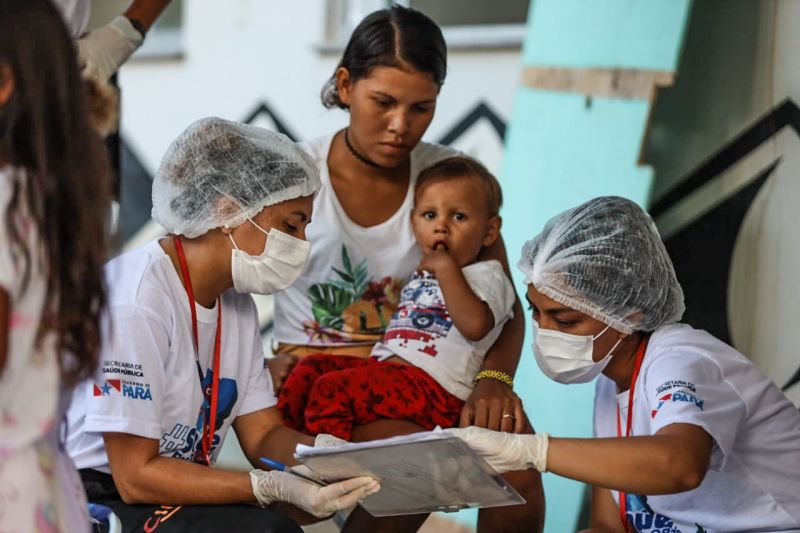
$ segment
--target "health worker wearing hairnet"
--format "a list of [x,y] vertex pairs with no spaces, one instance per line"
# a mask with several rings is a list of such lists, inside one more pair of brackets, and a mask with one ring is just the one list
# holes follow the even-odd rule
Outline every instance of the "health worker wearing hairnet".
[[592,486],[591,531],[685,532],[800,531],[800,414],[784,395],[746,357],[708,333],[679,322],[684,310],[683,295],[671,262],[651,218],[637,204],[619,197],[600,197],[553,217],[541,233],[525,244],[518,267],[523,271],[533,318],[534,355],[543,374],[558,382],[568,384],[597,380],[594,414],[594,439],[581,439],[499,433],[477,428],[452,429],[501,472],[529,467],[585,482]]
[[[350,506],[379,488],[370,477],[352,479],[322,488],[287,472],[258,470],[261,455],[291,464],[296,443],[314,445],[314,439],[284,427],[265,367],[259,324],[251,293],[272,294],[289,286],[302,272],[310,251],[304,231],[312,216],[312,199],[320,185],[317,169],[309,157],[284,135],[211,117],[195,122],[170,145],[153,183],[153,216],[170,234],[114,259],[104,267],[109,296],[101,357],[95,378],[76,389],[69,414],[68,450],[80,471],[90,501],[111,507],[120,518],[125,532],[158,525],[158,531],[300,531],[296,523],[272,510],[257,508],[283,500],[319,517]],[[211,468],[231,426],[254,469],[251,473]]]

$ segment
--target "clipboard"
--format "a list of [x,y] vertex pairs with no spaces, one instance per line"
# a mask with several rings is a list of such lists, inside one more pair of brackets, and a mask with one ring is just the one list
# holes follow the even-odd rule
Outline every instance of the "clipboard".
[[317,448],[299,445],[295,454],[296,459],[313,471],[314,475],[327,483],[358,476],[369,475],[381,481],[381,491],[365,499],[361,504],[370,514],[377,517],[436,512],[451,512],[463,509],[525,504],[525,499],[463,441],[445,430],[438,430],[361,443],[350,443],[335,447]]

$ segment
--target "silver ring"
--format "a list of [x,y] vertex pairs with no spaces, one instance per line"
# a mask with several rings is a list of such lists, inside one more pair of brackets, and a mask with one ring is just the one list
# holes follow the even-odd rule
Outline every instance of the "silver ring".
[[503,414],[502,417],[502,418],[506,419],[504,418],[514,418],[514,415],[510,414]]

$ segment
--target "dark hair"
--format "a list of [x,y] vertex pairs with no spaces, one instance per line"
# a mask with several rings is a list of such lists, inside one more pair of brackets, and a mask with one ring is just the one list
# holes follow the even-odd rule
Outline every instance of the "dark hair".
[[[0,155],[16,174],[12,196],[5,218],[12,249],[22,251],[14,257],[24,272],[22,290],[26,290],[31,270],[31,262],[41,257],[47,282],[47,298],[37,343],[48,332],[55,332],[60,367],[65,383],[71,385],[93,373],[98,360],[101,340],[100,318],[106,299],[101,270],[106,257],[109,176],[105,150],[98,135],[90,127],[86,106],[86,94],[81,80],[74,48],[60,14],[49,0],[0,0],[0,69],[10,70],[14,87],[12,97],[0,109]],[[41,254],[27,248],[16,223],[23,213],[35,223],[41,242]]]
[[343,109],[347,107],[340,100],[335,81],[335,71],[343,67],[347,70],[353,83],[368,76],[373,68],[381,66],[412,70],[430,75],[437,86],[441,87],[446,76],[447,60],[446,45],[440,29],[434,21],[419,11],[394,4],[392,7],[374,12],[364,18],[354,30],[348,42],[341,59],[330,79],[324,85],[321,92],[322,103],[327,108],[339,107]]
[[502,204],[502,190],[497,179],[486,167],[476,160],[465,156],[454,156],[440,161],[428,167],[421,172],[416,180],[414,194],[416,199],[425,187],[435,183],[458,179],[469,178],[478,179],[484,186],[488,212],[490,217],[498,215]]

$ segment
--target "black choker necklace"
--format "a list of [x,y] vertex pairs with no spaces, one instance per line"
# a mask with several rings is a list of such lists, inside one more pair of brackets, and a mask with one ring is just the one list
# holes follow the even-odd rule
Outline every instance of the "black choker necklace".
[[376,168],[385,168],[370,159],[356,151],[349,141],[348,132],[349,128],[345,128],[344,133],[344,139],[346,146],[351,154],[359,161],[364,164],[371,167]]

